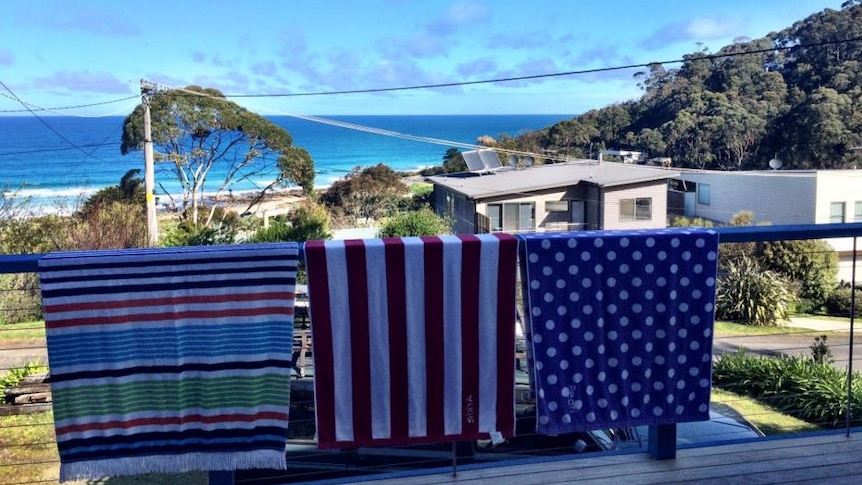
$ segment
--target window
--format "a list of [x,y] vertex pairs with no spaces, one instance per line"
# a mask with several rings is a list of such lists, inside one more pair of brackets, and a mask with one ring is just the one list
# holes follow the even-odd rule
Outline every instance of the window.
[[562,201],[545,201],[545,212],[568,212],[568,202],[564,200]]
[[830,205],[830,214],[829,223],[841,223],[845,222],[845,202],[832,202]]
[[710,205],[711,198],[710,189],[710,184],[701,183],[697,185],[697,200],[699,204],[704,205]]
[[855,204],[855,209],[854,222],[862,222],[862,201],[856,201]]
[[490,221],[490,231],[495,232],[502,231],[503,224],[502,217],[502,206],[499,204],[489,204],[487,208],[487,215]]
[[526,231],[530,231],[535,229],[535,203],[506,203],[504,204],[488,204],[487,209],[487,215],[490,220],[491,231],[505,231],[509,232]]
[[620,221],[633,221],[652,220],[651,212],[652,198],[635,198],[631,199],[620,199],[620,211],[619,215]]

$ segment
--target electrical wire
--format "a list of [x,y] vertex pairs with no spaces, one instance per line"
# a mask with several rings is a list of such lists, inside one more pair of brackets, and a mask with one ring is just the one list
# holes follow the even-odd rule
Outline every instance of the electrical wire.
[[[16,151],[6,152],[0,152],[0,157],[4,156],[25,155],[39,153],[63,151],[75,150],[77,147],[69,146],[67,147],[56,147]],[[100,143],[82,144],[76,146],[82,148],[97,148],[103,146],[104,142]]]
[[[31,103],[25,102],[16,97],[10,96],[4,93],[0,93],[0,96],[2,96],[25,105],[25,109],[7,110],[0,110],[0,113],[31,113],[34,111],[47,111],[63,114],[67,113],[59,113],[64,110],[77,109],[104,105],[122,102],[134,99],[136,100],[140,98],[140,96],[136,95],[113,100],[84,104],[51,108],[47,108],[35,105]],[[107,116],[114,116],[115,114],[107,114],[96,116],[94,117]],[[73,114],[68,114],[71,116],[77,116]]]
[[[401,91],[516,81],[615,71],[661,64],[682,63],[687,59],[676,59],[667,61],[658,61],[645,63],[553,73],[482,80],[409,86],[338,91],[329,91],[298,93],[236,94],[223,95],[224,98],[253,98],[276,97],[315,96]],[[265,111],[312,122],[401,139],[464,149],[492,149],[499,153],[510,155],[526,156],[559,162],[573,162],[578,163],[582,161],[547,154],[505,149],[422,136],[413,135],[309,115],[302,115],[266,108]],[[862,41],[862,36],[849,39],[819,42],[801,45],[773,47],[733,53],[705,55],[697,59],[719,59],[786,50],[790,50]],[[189,95],[218,99],[222,98],[204,93],[183,88],[172,87],[159,83],[150,83],[157,87],[155,94],[161,89],[166,88]],[[253,107],[256,111],[262,111],[260,107]]]
[[[307,121],[373,134],[412,141],[473,150],[490,149],[508,155],[528,156],[548,160],[575,163],[587,163],[593,161],[582,161],[545,154],[480,145],[430,137],[407,134],[390,130],[371,127],[364,125],[314,116],[284,112],[270,108],[253,107],[256,111],[266,111]],[[224,99],[210,94],[177,87],[168,87],[170,90],[192,95],[214,99]]]
[[677,64],[692,60],[712,60],[729,58],[780,51],[789,51],[862,41],[862,37],[856,37],[848,39],[835,40],[785,46],[781,46],[730,53],[718,54],[708,54],[692,59],[677,59],[624,65],[608,67],[529,75],[498,78],[470,81],[457,81],[453,82],[393,87],[297,93],[238,94],[225,94],[225,98],[256,98],[279,97],[298,97],[377,93],[425,89],[433,89],[495,83],[500,83],[600,73],[648,67],[659,64]]
[[95,150],[92,152],[88,152],[70,140],[48,123],[45,120],[29,107],[27,103],[22,100],[0,79],[0,87],[3,87],[16,101],[20,103],[38,120],[52,132],[72,147],[90,158],[106,163],[108,162],[92,154]]

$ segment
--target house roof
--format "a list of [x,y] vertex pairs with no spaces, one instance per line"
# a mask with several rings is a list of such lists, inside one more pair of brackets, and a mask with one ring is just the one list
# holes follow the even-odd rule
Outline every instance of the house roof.
[[612,187],[666,179],[679,176],[680,172],[663,168],[634,165],[611,162],[599,162],[592,160],[579,161],[537,166],[521,169],[504,168],[493,172],[480,174],[467,172],[427,177],[428,182],[445,187],[473,199],[481,199],[517,193],[531,192],[573,186],[583,181],[602,187]]

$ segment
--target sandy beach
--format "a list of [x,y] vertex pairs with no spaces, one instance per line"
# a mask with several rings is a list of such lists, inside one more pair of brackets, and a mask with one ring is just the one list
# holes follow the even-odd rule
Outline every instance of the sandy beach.
[[[291,190],[278,192],[267,195],[260,203],[249,209],[250,197],[237,198],[225,204],[228,209],[239,214],[247,214],[259,217],[271,217],[290,213],[296,207],[309,198],[301,190],[293,189]],[[411,175],[400,179],[408,187],[414,184],[424,182],[424,177],[420,175]],[[327,189],[323,188],[321,189],[315,189],[319,196]]]
[[249,209],[250,198],[237,198],[225,204],[228,209],[239,214],[247,214],[259,217],[269,217],[286,214],[290,212],[297,206],[309,198],[298,190],[292,190],[270,194],[264,197],[262,201]]

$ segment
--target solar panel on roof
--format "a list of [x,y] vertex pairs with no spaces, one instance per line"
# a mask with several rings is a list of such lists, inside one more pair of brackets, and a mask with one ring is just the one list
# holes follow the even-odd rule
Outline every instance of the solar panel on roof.
[[473,172],[476,171],[481,171],[485,169],[483,162],[479,155],[478,151],[464,151],[462,155],[467,166],[469,171]]
[[479,150],[478,152],[479,156],[483,163],[485,170],[493,170],[503,167],[495,151],[485,149],[487,150]]

